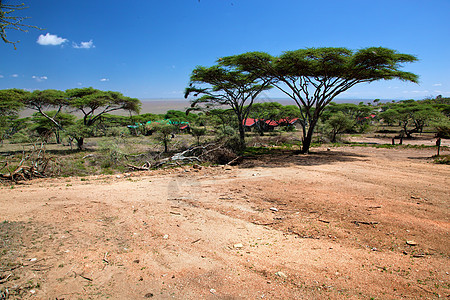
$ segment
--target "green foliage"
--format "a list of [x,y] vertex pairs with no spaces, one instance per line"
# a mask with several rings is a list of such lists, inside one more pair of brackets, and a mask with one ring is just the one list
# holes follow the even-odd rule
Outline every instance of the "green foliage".
[[450,119],[448,118],[441,118],[439,121],[431,123],[430,125],[435,128],[437,137],[446,138],[450,138]]
[[94,134],[94,129],[95,128],[84,125],[83,121],[81,120],[77,120],[77,122],[73,125],[67,127],[66,129],[66,133],[72,138],[76,140],[78,149],[80,150],[83,148],[84,144],[84,138],[95,135]]
[[444,155],[437,157],[434,159],[434,163],[439,164],[443,164],[450,165],[450,155]]
[[148,122],[149,121],[159,121],[164,119],[164,115],[158,114],[146,113],[144,114],[138,115],[133,117],[133,118],[136,123],[140,123],[144,124]]
[[141,105],[139,99],[127,97],[118,92],[106,91],[102,91],[91,88],[84,88],[70,89],[66,91],[69,106],[78,110],[83,114],[83,123],[87,126],[91,126],[99,120],[103,114],[118,110],[126,110],[132,112],[139,113]]
[[237,56],[230,56],[219,59],[217,65],[210,67],[197,66],[191,74],[189,87],[185,90],[185,98],[189,98],[187,97],[192,94],[195,98],[191,100],[191,109],[209,110],[217,108],[221,106],[228,106],[233,111],[237,118],[237,126],[239,133],[240,142],[245,148],[245,133],[242,121],[246,119],[250,111],[251,106],[258,95],[263,91],[271,88],[268,79],[263,78],[254,72],[248,72],[244,70],[237,65],[237,61],[244,58]]
[[23,10],[29,8],[23,3],[19,4],[3,3],[0,0],[0,37],[5,43],[14,45],[13,46],[16,50],[16,45],[19,41],[12,42],[8,39],[7,35],[7,31],[11,29],[24,32],[27,32],[29,28],[32,28],[41,30],[39,27],[32,25],[25,24],[22,22],[29,18],[28,17],[18,16],[14,15],[15,12]]
[[311,48],[287,51],[278,57],[272,57],[266,53],[256,52],[251,52],[240,55],[241,60],[233,60],[239,69],[255,74],[263,78],[269,78],[273,85],[295,101],[300,111],[303,129],[303,152],[308,152],[312,139],[315,127],[325,107],[337,96],[357,84],[381,80],[399,79],[405,81],[417,82],[418,78],[414,73],[400,71],[402,64],[417,61],[416,57],[406,54],[402,54],[390,49],[379,47],[371,47],[355,51],[344,48]]
[[103,168],[109,168],[113,166],[117,166],[123,157],[123,155],[117,142],[115,139],[107,138],[103,138],[98,144],[100,152],[103,154],[101,159],[100,166]]
[[205,135],[206,135],[206,128],[202,127],[191,127],[191,135],[197,139],[197,144],[200,145],[200,138]]
[[236,130],[232,127],[227,125],[222,126],[224,127],[219,127],[219,138],[225,137],[229,137],[232,136],[236,134]]
[[110,127],[106,128],[105,133],[106,136],[109,137],[122,137],[130,135],[128,128],[121,126],[117,126],[113,127]]
[[226,126],[227,127],[236,128],[238,123],[237,118],[233,111],[230,109],[213,109],[206,112],[203,118],[206,124],[203,125],[210,125],[220,129],[220,131],[224,131]]
[[14,134],[10,137],[9,142],[12,144],[27,143],[31,142],[31,138],[30,137],[27,133],[26,130],[22,130]]
[[28,92],[23,90],[15,89],[9,89],[5,90],[0,90],[0,117],[17,115],[19,110],[23,107],[22,99]]
[[234,134],[234,135],[223,137],[224,147],[230,150],[235,153],[239,153],[243,151],[246,147],[242,144],[240,136],[238,134]]
[[198,115],[194,113],[191,113],[187,114],[183,111],[172,110],[168,110],[164,116],[164,119],[170,120],[174,122],[186,122],[193,123],[198,119]]
[[155,138],[161,142],[163,144],[164,148],[164,152],[167,153],[168,151],[168,147],[170,143],[172,135],[177,129],[177,127],[173,125],[168,121],[163,121],[159,122],[155,122],[148,125],[150,131],[156,132],[155,133]]
[[31,121],[33,124],[30,129],[33,131],[37,132],[39,136],[49,138],[50,134],[54,134],[56,139],[57,143],[60,143],[60,139],[61,127],[69,126],[74,124],[76,117],[70,114],[54,111],[49,111],[45,113],[49,116],[49,117],[57,122],[61,126],[56,126],[54,122],[50,121],[50,119],[44,117],[41,113],[37,112],[32,115]]
[[396,103],[391,103],[388,109],[380,114],[380,116],[386,123],[391,124],[398,121],[402,128],[402,133],[409,137],[416,132],[422,132],[424,127],[429,124],[434,122],[438,122],[443,119],[448,118],[437,109],[430,104],[412,100],[407,100]]
[[354,125],[354,121],[352,120],[341,111],[340,111],[330,117],[325,123],[325,126],[329,128],[329,130],[331,138],[331,142],[336,142],[336,136],[339,134],[351,129]]

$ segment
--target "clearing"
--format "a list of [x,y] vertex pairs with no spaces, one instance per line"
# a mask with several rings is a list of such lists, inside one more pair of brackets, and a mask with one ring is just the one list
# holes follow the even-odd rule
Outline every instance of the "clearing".
[[141,298],[176,299],[368,299],[430,298],[450,297],[450,271],[449,204],[450,166],[432,164],[430,158],[437,151],[432,148],[404,148],[340,147],[330,149],[316,147],[310,155],[295,155],[288,151],[246,160],[238,167],[183,168],[107,176],[98,176],[35,180],[19,185],[0,187],[0,298],[45,299],[137,299]]

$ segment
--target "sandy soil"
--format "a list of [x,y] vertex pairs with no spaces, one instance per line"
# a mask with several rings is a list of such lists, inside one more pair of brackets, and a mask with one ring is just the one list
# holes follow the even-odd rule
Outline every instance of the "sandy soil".
[[387,299],[449,298],[450,293],[450,274],[449,204],[450,169],[448,165],[432,165],[429,158],[435,154],[435,149],[381,149],[364,147],[317,149],[310,155],[296,155],[286,152],[276,156],[245,160],[239,167],[220,167],[179,169],[106,176],[36,180],[23,185],[0,187],[0,297],[32,299],[136,299],[144,298],[167,299]]

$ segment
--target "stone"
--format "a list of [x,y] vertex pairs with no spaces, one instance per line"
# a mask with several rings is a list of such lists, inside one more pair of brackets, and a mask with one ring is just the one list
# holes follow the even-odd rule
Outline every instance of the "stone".
[[276,212],[280,211],[276,208],[274,207],[273,207],[271,207],[270,210]]
[[418,243],[412,240],[408,240],[407,242],[406,240],[406,244],[412,246],[416,246],[417,244]]
[[281,271],[279,271],[275,273],[275,275],[280,277],[283,278],[287,278],[288,276],[284,273]]
[[236,243],[233,247],[237,249],[243,248],[243,244],[239,243],[237,245]]

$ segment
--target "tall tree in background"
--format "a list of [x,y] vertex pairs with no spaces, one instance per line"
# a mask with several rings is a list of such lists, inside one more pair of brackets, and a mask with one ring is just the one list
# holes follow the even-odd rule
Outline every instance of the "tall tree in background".
[[247,118],[253,103],[256,98],[261,92],[270,88],[269,80],[260,76],[255,72],[251,73],[243,70],[236,66],[234,61],[235,56],[220,58],[217,65],[210,67],[199,66],[194,69],[191,76],[189,86],[186,90],[185,95],[185,99],[194,94],[195,99],[191,100],[191,109],[196,109],[200,108],[213,109],[218,107],[229,106],[237,117],[240,145],[241,149],[245,147],[245,137],[244,122]]
[[91,126],[99,120],[102,115],[118,110],[126,110],[130,112],[139,113],[141,105],[139,99],[127,97],[118,92],[106,91],[102,91],[91,88],[82,88],[70,89],[66,91],[70,107],[77,109],[83,114],[83,124],[86,126]]
[[30,28],[42,30],[39,27],[22,23],[29,17],[18,16],[14,15],[15,12],[23,10],[27,8],[24,3],[13,5],[15,4],[7,4],[3,2],[5,1],[0,0],[0,36],[3,41],[8,44],[12,44],[16,50],[15,44],[20,41],[11,42],[7,37],[7,30],[11,29],[20,31],[24,32],[28,32],[29,27]]
[[[36,111],[56,126],[59,130],[63,130],[63,126],[58,120],[58,116],[62,111],[62,110],[68,106],[68,103],[66,95],[63,91],[47,89],[42,91],[36,90],[30,93],[28,91],[22,99],[24,106],[28,108]],[[55,113],[51,114],[47,114],[48,110],[53,110],[56,109]]]
[[90,87],[88,88],[79,88],[66,90],[66,94],[68,101],[70,107],[75,109],[82,113],[83,117],[82,121],[68,128],[69,134],[75,138],[79,149],[83,148],[85,136],[91,134],[93,125],[99,121],[103,115],[114,111],[121,110],[138,113],[140,110],[141,103],[138,99],[127,97],[118,92],[96,90]]
[[412,73],[401,71],[402,64],[417,61],[414,55],[402,54],[390,49],[379,47],[372,47],[354,51],[344,48],[311,48],[285,52],[278,57],[270,57],[267,53],[257,52],[250,52],[236,56],[235,63],[243,70],[267,78],[271,78],[272,84],[290,98],[294,100],[300,110],[303,130],[302,143],[302,152],[307,153],[310,147],[315,127],[324,109],[335,97],[360,83],[368,83],[373,81],[398,79],[403,81],[418,82],[418,76]]
[[14,122],[18,117],[18,113],[23,106],[21,99],[23,97],[29,92],[17,89],[9,89],[7,90],[0,90],[0,142],[9,135],[13,133],[12,130]]

